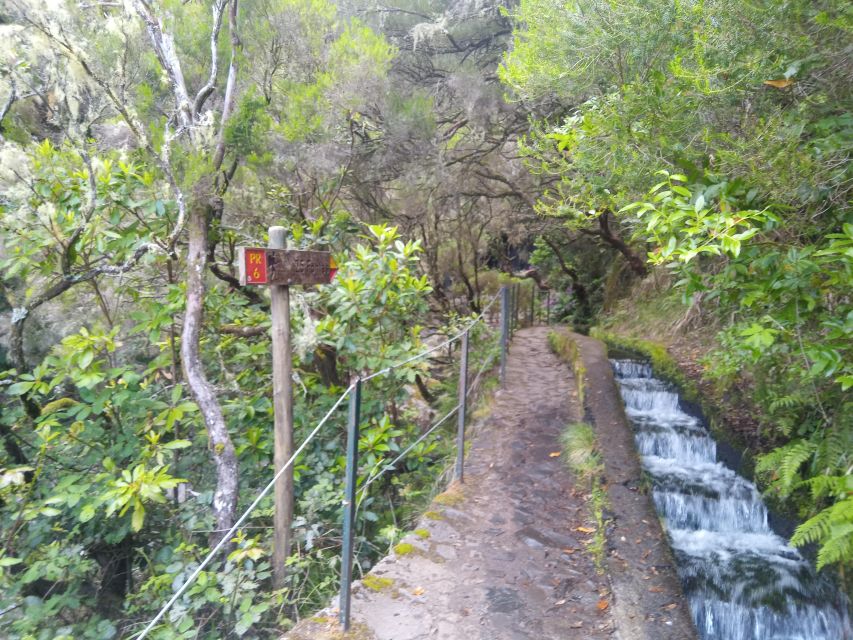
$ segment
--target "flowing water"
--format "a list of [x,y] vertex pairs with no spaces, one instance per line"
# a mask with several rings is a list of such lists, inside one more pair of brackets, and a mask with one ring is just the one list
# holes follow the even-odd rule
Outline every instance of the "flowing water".
[[767,510],[754,485],[718,461],[716,443],[703,423],[683,410],[677,392],[668,384],[654,377],[650,365],[630,360],[611,360],[629,418],[635,429],[635,438],[644,468],[652,480],[654,502],[665,524],[676,559],[677,566],[699,634],[707,640],[845,640],[853,637],[845,600],[828,580],[818,577],[807,560],[769,527]]

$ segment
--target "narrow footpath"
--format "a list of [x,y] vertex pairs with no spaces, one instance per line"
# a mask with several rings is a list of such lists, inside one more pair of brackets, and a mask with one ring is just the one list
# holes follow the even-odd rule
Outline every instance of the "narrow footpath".
[[[583,418],[570,368],[550,352],[547,345],[548,326],[520,330],[515,336],[508,359],[506,386],[497,393],[490,415],[474,427],[464,484],[455,484],[438,497],[412,534],[353,588],[353,631],[341,636],[334,607],[299,625],[282,640],[430,640],[580,640],[617,637],[625,639],[679,637],[665,633],[654,636],[644,633],[640,602],[632,602],[630,614],[621,616],[618,634],[609,577],[598,573],[586,548],[591,526],[584,494],[563,463],[558,437],[567,424]],[[664,615],[657,630],[675,631],[692,635]],[[616,395],[609,401],[621,407]],[[655,614],[677,613],[658,609]]]

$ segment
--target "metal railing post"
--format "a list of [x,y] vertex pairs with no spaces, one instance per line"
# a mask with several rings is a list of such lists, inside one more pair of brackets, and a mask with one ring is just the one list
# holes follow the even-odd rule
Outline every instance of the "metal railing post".
[[468,351],[469,331],[466,330],[462,336],[458,393],[458,402],[457,415],[458,419],[457,432],[457,454],[455,474],[456,479],[460,482],[464,482],[464,453],[465,433],[466,407],[468,367]]
[[513,336],[515,328],[515,324],[514,322],[515,318],[514,314],[515,304],[515,285],[510,285],[509,300],[509,328],[508,333],[510,341]]
[[536,283],[531,280],[530,283],[530,316],[528,316],[527,326],[531,327],[536,323],[536,319],[533,314],[536,313]]
[[353,561],[354,532],[356,508],[356,492],[361,394],[362,381],[359,377],[356,381],[350,397],[347,430],[345,487],[345,495],[343,503],[343,526],[340,607],[340,621],[345,631],[350,629],[351,592]]
[[508,336],[509,332],[509,288],[505,285],[501,289],[500,324],[500,382],[502,386],[505,381]]
[[520,294],[521,292],[519,284],[515,284],[514,287],[513,310],[513,336],[518,329],[519,321],[520,299]]
[[547,318],[546,323],[549,327],[551,323],[551,292],[550,289],[547,293],[546,304],[546,314]]

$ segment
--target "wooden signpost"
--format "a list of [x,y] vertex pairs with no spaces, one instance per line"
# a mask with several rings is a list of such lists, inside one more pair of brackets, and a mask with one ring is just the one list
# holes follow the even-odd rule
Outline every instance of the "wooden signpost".
[[[293,425],[292,364],[291,349],[289,287],[293,285],[307,285],[328,284],[334,277],[337,267],[329,252],[288,250],[285,227],[276,226],[269,229],[269,247],[238,247],[239,278],[241,285],[270,285],[271,295],[274,428],[274,466],[277,474],[294,452]],[[291,546],[293,511],[293,467],[291,466],[277,481],[274,488],[275,501],[273,569],[275,588],[283,587],[286,575],[285,565]]]
[[[245,285],[274,285],[283,286],[328,284],[334,275],[336,268],[329,252],[319,251],[303,251],[274,248],[238,247],[238,262],[240,269],[240,284]],[[271,230],[271,245],[273,235]]]

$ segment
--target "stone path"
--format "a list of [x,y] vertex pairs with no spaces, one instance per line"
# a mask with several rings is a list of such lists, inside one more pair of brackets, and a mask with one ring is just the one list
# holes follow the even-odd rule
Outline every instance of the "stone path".
[[[587,505],[560,457],[551,455],[560,450],[558,436],[567,423],[581,419],[570,371],[547,348],[547,326],[518,331],[508,359],[506,388],[498,392],[490,417],[476,430],[466,464],[465,484],[442,494],[420,523],[422,536],[408,536],[402,551],[381,560],[353,594],[353,638],[382,640],[557,640],[610,638],[612,630],[608,581],[596,572],[583,542],[590,536],[576,528],[589,526]],[[303,624],[286,636],[290,640],[314,640],[341,637],[321,618]]]
[[642,490],[640,465],[603,344],[576,335],[586,367],[586,415],[593,423],[604,460],[610,506],[605,576],[597,573],[586,546],[591,525],[583,488],[576,486],[562,459],[558,437],[566,425],[583,418],[570,368],[550,352],[547,345],[548,326],[518,331],[508,358],[506,387],[497,393],[488,418],[473,427],[464,485],[456,484],[439,496],[418,524],[419,528],[354,586],[352,631],[342,635],[334,606],[299,625],[281,640],[591,640],[610,637],[620,640],[695,640],[696,635],[664,535],[648,494]]

